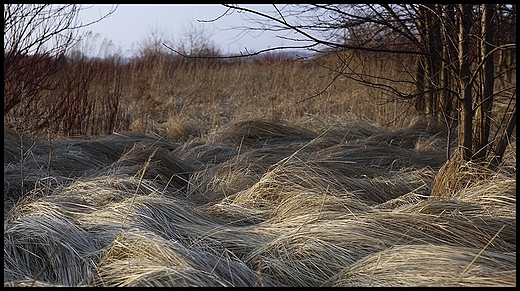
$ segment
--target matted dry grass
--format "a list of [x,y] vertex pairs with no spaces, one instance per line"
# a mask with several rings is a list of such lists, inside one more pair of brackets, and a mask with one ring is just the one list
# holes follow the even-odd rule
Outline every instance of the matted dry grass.
[[[477,253],[473,248],[424,245],[406,245],[393,247],[380,252],[374,253],[351,265],[340,273],[329,280],[332,286],[380,286],[401,287],[412,286],[425,287],[434,286],[457,287],[469,287],[480,286],[493,287],[512,286],[512,279],[516,277],[516,254],[503,254],[486,251]],[[422,264],[426,264],[429,268],[416,268]]]
[[[87,140],[78,139],[24,142],[26,156],[21,167],[17,136],[4,136],[4,286],[463,286],[516,286],[516,165],[516,142],[508,152],[502,167],[496,171],[486,171],[472,164],[450,176],[450,164],[443,166],[444,176],[436,175],[444,164],[446,137],[442,132],[419,124],[391,131],[370,122],[328,122],[306,118],[292,125],[254,119],[221,126],[216,132],[180,143],[136,134],[116,135]],[[435,179],[448,186],[441,195],[431,195]],[[20,177],[22,168],[26,179],[22,197]]]

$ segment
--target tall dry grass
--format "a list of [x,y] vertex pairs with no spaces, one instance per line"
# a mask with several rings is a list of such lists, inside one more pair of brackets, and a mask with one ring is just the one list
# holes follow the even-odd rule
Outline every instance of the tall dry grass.
[[[53,76],[56,89],[50,90],[43,89],[4,117],[5,124],[35,135],[80,136],[129,131],[183,139],[207,134],[219,127],[232,122],[262,118],[278,122],[294,123],[307,116],[322,116],[336,120],[348,121],[366,119],[393,127],[402,127],[415,112],[403,101],[398,102],[384,90],[364,86],[343,77],[335,78],[335,72],[342,63],[334,56],[324,57],[309,61],[283,59],[271,62],[264,59],[227,60],[184,59],[165,54],[137,57],[128,62],[116,57],[98,60],[83,59],[63,61],[57,73]],[[365,73],[380,72],[388,84],[403,90],[409,89],[411,84],[407,79],[407,72],[399,68],[406,59],[394,60],[388,57],[358,56],[353,58],[351,64]],[[396,76],[404,76],[397,84],[390,82]]]

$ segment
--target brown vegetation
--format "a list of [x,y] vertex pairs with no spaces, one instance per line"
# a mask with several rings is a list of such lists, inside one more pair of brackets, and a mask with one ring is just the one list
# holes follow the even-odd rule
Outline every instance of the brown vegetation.
[[[81,6],[5,5],[4,91],[4,286],[516,286],[516,81],[515,37],[516,6],[462,5],[456,19],[454,5],[425,4],[412,9],[400,5],[360,6],[358,11],[376,13],[350,23],[346,6],[312,5],[308,8],[324,9],[347,17],[330,17],[342,21],[337,28],[361,28],[359,35],[373,35],[372,41],[328,43],[327,47],[350,48],[346,51],[322,49],[306,61],[291,58],[291,54],[263,54],[221,59],[201,32],[187,33],[191,46],[179,45],[179,55],[168,55],[156,33],[137,57],[127,61],[114,54],[101,59],[87,59],[80,50],[67,54],[76,40],[74,19]],[[295,29],[278,10],[280,28]],[[57,35],[62,42],[45,50],[47,40]],[[18,29],[48,24],[56,30]],[[503,26],[495,33],[491,15]],[[256,13],[238,6],[229,6],[234,10]]]
[[[392,101],[389,95],[340,78],[329,86],[332,78],[330,68],[337,66],[335,57],[322,58],[312,62],[291,61],[283,59],[273,63],[267,58],[240,60],[214,60],[202,59],[188,60],[163,54],[134,59],[127,63],[118,58],[100,60],[72,59],[61,63],[54,78],[54,86],[48,90],[39,90],[33,98],[28,98],[4,116],[4,122],[24,132],[47,137],[47,133],[69,136],[107,134],[129,130],[175,138],[183,138],[207,134],[216,127],[236,121],[262,118],[278,122],[296,123],[299,119],[315,115],[347,121],[363,118],[394,127],[406,124],[406,118],[414,115],[410,104]],[[372,58],[371,61],[359,60],[359,65],[366,70],[383,70],[390,75],[406,74],[395,70],[396,66],[382,58]],[[327,88],[320,96],[312,97]]]
[[[322,58],[312,64],[299,62],[186,60],[164,56],[135,59],[128,63],[113,59],[62,63],[54,89],[40,91],[36,104],[23,104],[3,117],[8,126],[4,135],[4,286],[515,286],[516,278],[516,142],[511,143],[503,163],[495,170],[483,170],[476,164],[446,159],[448,137],[447,126],[416,116],[410,104],[340,78],[330,85],[330,68],[335,66],[334,58]],[[389,60],[370,58],[358,64],[366,69],[396,74]]]

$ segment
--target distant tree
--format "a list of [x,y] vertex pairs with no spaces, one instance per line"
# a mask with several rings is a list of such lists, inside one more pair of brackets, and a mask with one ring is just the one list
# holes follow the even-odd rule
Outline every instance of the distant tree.
[[162,27],[156,26],[150,27],[147,36],[143,37],[141,41],[138,45],[137,57],[141,59],[157,59],[161,58],[170,53],[162,44],[166,42],[168,43],[173,41],[173,37],[169,36],[166,29]]
[[182,28],[181,35],[174,45],[171,44],[166,46],[166,47],[182,56],[192,58],[198,58],[202,57],[207,58],[218,58],[222,55],[220,49],[216,43],[211,39],[212,35],[209,31],[202,26],[189,21],[187,25]]
[[[492,166],[500,163],[507,145],[510,141],[516,122],[516,4],[311,4],[273,5],[271,11],[261,11],[237,5],[222,4],[229,9],[221,17],[234,12],[241,12],[247,24],[236,28],[251,31],[276,31],[284,40],[291,41],[296,45],[264,49],[256,52],[247,52],[233,57],[241,57],[254,55],[272,50],[302,48],[321,53],[349,51],[353,53],[363,51],[367,52],[414,56],[417,64],[410,73],[415,78],[415,90],[406,92],[386,87],[398,97],[413,100],[418,111],[434,119],[443,121],[449,126],[457,123],[458,133],[458,155],[467,161],[488,161]],[[349,57],[343,57],[342,61],[349,70],[337,70],[338,74],[369,86],[383,88],[377,81],[367,81],[369,76],[349,66]],[[494,105],[498,96],[508,104],[507,108],[499,110]],[[496,126],[495,135],[491,136],[492,121]],[[500,79],[500,86],[496,86],[496,79]],[[348,54],[336,54],[341,58]],[[393,81],[399,82],[398,75]]]

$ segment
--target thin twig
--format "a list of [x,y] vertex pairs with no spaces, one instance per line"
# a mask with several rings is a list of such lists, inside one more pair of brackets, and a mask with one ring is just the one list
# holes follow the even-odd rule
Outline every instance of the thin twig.
[[498,235],[505,227],[507,225],[503,225],[500,230],[497,231],[497,232],[480,251],[466,267],[460,275],[459,278],[461,278],[466,272],[469,268],[481,255],[484,251]]

